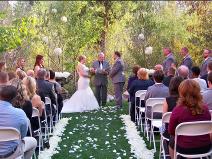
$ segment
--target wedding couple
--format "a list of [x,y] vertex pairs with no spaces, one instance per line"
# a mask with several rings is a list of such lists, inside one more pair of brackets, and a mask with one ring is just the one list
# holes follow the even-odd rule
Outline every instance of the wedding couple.
[[[121,54],[117,51],[115,51],[113,57],[115,61],[115,62],[111,70],[108,62],[104,60],[104,53],[99,53],[98,58],[98,60],[94,62],[92,68],[89,69],[85,64],[86,64],[86,56],[81,56],[79,57],[79,61],[76,69],[79,76],[78,84],[78,88],[76,92],[73,94],[71,98],[66,101],[65,102],[62,111],[62,113],[80,112],[89,111],[97,109],[99,109],[99,105],[104,105],[106,104],[107,96],[107,76],[108,74],[111,78],[114,85],[116,108],[121,108],[122,106],[122,94],[125,81],[124,70],[124,64],[122,59],[121,58]],[[90,74],[94,74],[94,84],[96,88],[96,97],[95,97],[93,92],[90,87],[89,82],[90,84]]]

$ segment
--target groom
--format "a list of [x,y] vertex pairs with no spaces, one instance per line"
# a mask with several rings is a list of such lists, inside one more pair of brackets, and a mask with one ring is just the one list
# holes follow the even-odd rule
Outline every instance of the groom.
[[112,81],[114,85],[115,98],[116,104],[116,108],[119,109],[122,107],[122,97],[123,89],[125,81],[124,68],[124,63],[122,59],[121,60],[121,56],[120,52],[116,51],[115,51],[113,56],[114,56],[115,63],[114,64],[111,70],[109,75],[112,79]]
[[108,77],[107,77],[109,73],[110,69],[110,67],[109,63],[105,60],[105,56],[103,52],[100,52],[98,55],[98,60],[94,61],[92,66],[93,68],[93,73],[95,74],[94,79],[95,91],[95,95],[100,106],[105,106],[107,98],[107,93]]

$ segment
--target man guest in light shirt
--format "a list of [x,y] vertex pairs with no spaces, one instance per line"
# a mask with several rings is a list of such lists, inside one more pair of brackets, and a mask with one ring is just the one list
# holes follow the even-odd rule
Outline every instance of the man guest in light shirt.
[[24,159],[31,159],[32,156],[37,145],[37,142],[35,138],[31,137],[26,137],[27,132],[28,128],[28,121],[27,117],[25,113],[22,109],[20,109],[13,107],[11,103],[17,93],[17,91],[15,87],[10,85],[6,85],[4,86],[0,86],[0,127],[9,127],[17,129],[20,133],[22,141],[20,142],[16,140],[12,141],[2,142],[0,142],[0,158],[6,158],[10,156],[11,158],[15,158],[20,155],[23,149],[24,155]]

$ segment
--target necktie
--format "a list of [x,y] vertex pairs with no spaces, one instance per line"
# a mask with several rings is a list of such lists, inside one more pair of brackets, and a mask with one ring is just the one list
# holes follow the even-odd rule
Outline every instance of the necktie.
[[101,61],[100,64],[100,69],[103,69],[103,65]]

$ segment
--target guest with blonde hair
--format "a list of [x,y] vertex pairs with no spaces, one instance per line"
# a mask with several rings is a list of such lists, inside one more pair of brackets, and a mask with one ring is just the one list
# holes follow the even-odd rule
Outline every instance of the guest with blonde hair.
[[39,95],[36,94],[36,83],[35,79],[29,76],[28,76],[23,79],[23,83],[26,87],[27,95],[28,95],[31,102],[32,102],[32,106],[38,109],[41,117],[42,113],[43,113],[43,104]]
[[35,75],[34,71],[30,69],[31,70],[27,70],[27,74],[26,72],[27,76],[33,77],[34,79]]
[[[135,102],[137,106],[138,104],[138,100],[135,101],[135,93],[139,90],[147,90],[149,86],[151,86],[155,83],[151,80],[149,80],[149,76],[147,70],[144,68],[140,68],[137,73],[138,79],[132,82],[132,83],[129,89],[128,90],[128,91],[130,95],[130,99],[132,104],[131,105],[130,116],[131,114],[131,120],[135,122]],[[144,102],[142,100],[142,106],[144,106]]]
[[11,85],[15,87],[16,87],[17,91],[17,94],[12,103],[16,108],[20,108],[23,109],[23,110],[26,114],[29,119],[31,119],[32,115],[32,104],[30,100],[29,101],[29,97],[26,90],[26,87],[20,79],[14,78],[16,79],[11,80]]

